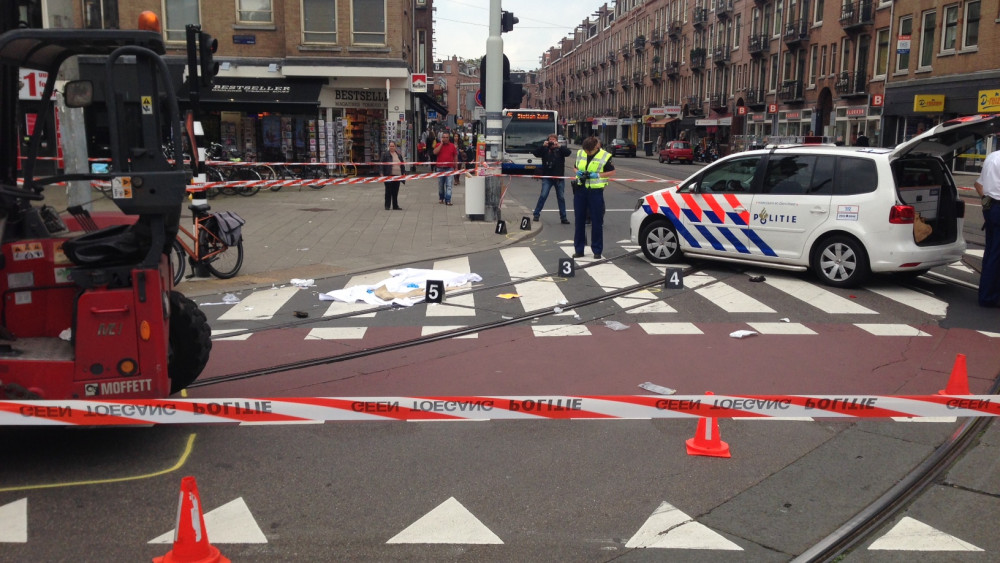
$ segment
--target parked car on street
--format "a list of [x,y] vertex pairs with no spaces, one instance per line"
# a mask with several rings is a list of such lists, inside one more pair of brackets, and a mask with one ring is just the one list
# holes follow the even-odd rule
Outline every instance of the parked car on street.
[[781,147],[737,153],[711,163],[682,182],[639,198],[630,222],[631,239],[652,263],[671,263],[682,257],[711,259],[795,271],[811,270],[824,283],[838,288],[862,285],[872,272],[895,272],[917,275],[961,259],[967,245],[962,234],[966,209],[945,159],[1000,131],[1000,116],[976,115],[947,121],[894,148],[867,148],[818,145]]
[[685,141],[671,141],[666,143],[665,147],[659,152],[659,163],[670,163],[674,161],[693,163],[694,159],[693,151],[689,142]]
[[613,139],[610,145],[606,149],[614,156],[621,156],[636,157],[636,145],[627,139]]

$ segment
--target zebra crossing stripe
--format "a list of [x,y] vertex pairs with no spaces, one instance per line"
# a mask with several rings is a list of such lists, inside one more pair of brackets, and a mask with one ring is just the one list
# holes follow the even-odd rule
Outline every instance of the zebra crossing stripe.
[[[540,279],[515,283],[515,292],[520,295],[519,302],[525,311],[530,311],[553,308],[566,301],[566,297],[555,281],[550,277]],[[511,277],[514,280],[548,274],[548,270],[541,264],[530,248],[524,247],[510,247],[501,249],[501,255]]]
[[767,284],[828,314],[878,314],[877,312],[862,306],[850,300],[839,296],[830,291],[803,280],[771,274],[766,277]]
[[947,315],[948,303],[925,293],[907,288],[895,286],[897,287],[872,287],[866,288],[875,293],[904,305],[914,308],[927,314],[939,317],[944,317]]
[[882,324],[877,324],[855,323],[855,326],[875,336],[921,336],[923,337],[930,336],[930,334],[905,324],[894,324],[890,323]]
[[298,288],[294,286],[279,288],[269,288],[256,291],[243,299],[218,318],[222,321],[258,320],[272,318],[281,308],[290,299],[298,292]]
[[[775,310],[733,287],[723,283],[715,283],[696,288],[695,292],[704,297],[712,303],[730,313],[774,313]],[[685,280],[685,285],[691,285],[691,279],[697,276],[687,276]],[[710,276],[703,276],[708,279],[714,281]]]

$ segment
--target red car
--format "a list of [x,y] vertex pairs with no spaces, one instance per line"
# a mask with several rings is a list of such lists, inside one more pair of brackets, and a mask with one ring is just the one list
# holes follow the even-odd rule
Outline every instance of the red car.
[[669,141],[659,153],[659,162],[662,163],[666,162],[669,163],[675,160],[681,162],[693,163],[694,158],[693,151],[689,142],[685,141]]

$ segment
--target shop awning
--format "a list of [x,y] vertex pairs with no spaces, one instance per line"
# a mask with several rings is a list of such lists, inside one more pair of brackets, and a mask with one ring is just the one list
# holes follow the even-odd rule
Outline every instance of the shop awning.
[[[312,81],[281,79],[247,78],[227,78],[215,77],[212,89],[201,91],[199,99],[202,104],[293,104],[317,106],[319,102],[319,93],[325,81]],[[182,88],[182,94],[186,94],[186,88]]]
[[678,120],[678,117],[666,117],[655,121],[650,124],[650,127],[656,128],[665,127],[665,125]]
[[443,106],[429,94],[425,93],[418,93],[417,96],[427,108],[438,112],[440,118],[446,116],[449,112],[447,107]]

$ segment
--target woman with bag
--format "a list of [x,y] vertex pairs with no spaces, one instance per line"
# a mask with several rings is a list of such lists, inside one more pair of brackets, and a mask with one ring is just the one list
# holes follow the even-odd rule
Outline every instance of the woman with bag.
[[[386,176],[401,176],[403,173],[403,159],[394,141],[390,141],[387,150],[381,157],[381,175]],[[398,204],[398,195],[401,182],[400,180],[384,182],[385,188],[385,210],[403,210]]]

